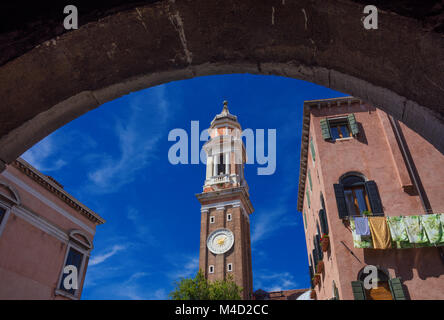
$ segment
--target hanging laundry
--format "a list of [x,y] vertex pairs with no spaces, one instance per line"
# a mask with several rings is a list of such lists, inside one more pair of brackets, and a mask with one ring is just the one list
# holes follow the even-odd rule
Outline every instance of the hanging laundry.
[[369,217],[368,220],[372,238],[373,242],[373,247],[376,249],[387,249],[391,248],[391,241],[389,229],[387,225],[386,217]]
[[371,236],[361,236],[356,234],[355,222],[352,218],[350,221],[350,227],[352,232],[353,240],[353,244],[355,248],[371,248],[373,247],[372,244]]
[[410,241],[409,240],[403,221],[403,217],[399,216],[394,216],[392,217],[386,217],[390,232],[392,240],[397,242],[408,241]]
[[386,217],[390,232],[392,241],[394,241],[394,247],[398,248],[399,249],[408,248],[412,248],[415,246],[409,242],[408,236],[403,222],[403,218],[399,216],[394,216],[392,217]]
[[442,232],[441,215],[439,214],[426,214],[420,216],[420,221],[431,244],[437,244],[444,241]]
[[428,240],[421,222],[420,216],[403,216],[403,221],[410,243],[423,244],[428,243]]
[[370,236],[370,231],[368,223],[368,218],[366,217],[357,217],[353,220],[355,221],[356,234],[362,236]]

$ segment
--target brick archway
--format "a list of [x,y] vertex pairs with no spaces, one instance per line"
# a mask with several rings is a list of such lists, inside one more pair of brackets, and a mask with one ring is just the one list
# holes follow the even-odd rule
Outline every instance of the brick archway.
[[[435,22],[432,29],[429,17],[431,11],[442,17],[443,8],[432,9],[414,17],[415,6],[396,12],[396,1],[386,1],[379,15],[379,30],[366,31],[362,26],[363,4],[356,0],[263,0],[224,1],[210,0],[161,0],[132,2],[122,7],[111,1],[110,8],[102,8],[103,14],[90,15],[77,31],[48,33],[36,38],[23,37],[18,48],[11,39],[10,47],[0,55],[0,163],[9,163],[37,142],[61,126],[99,105],[133,91],[172,81],[213,74],[236,73],[271,74],[302,79],[353,95],[374,104],[403,122],[424,137],[444,154],[444,141],[440,134],[444,129],[443,103],[444,99],[444,48],[443,25]],[[7,41],[8,35],[0,34]]]

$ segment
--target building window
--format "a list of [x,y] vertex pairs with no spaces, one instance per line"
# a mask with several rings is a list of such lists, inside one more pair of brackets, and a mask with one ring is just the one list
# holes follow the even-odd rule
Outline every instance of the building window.
[[339,184],[335,184],[334,187],[338,208],[340,218],[344,218],[352,216],[373,215],[383,215],[383,211],[382,204],[376,184],[374,181],[367,181],[359,174],[349,174],[342,177]]
[[330,118],[325,118],[320,120],[320,124],[323,138],[325,140],[334,140],[347,138],[355,136],[359,133],[359,128],[354,114],[350,114],[344,117]]
[[308,179],[311,192],[312,190],[312,180],[310,170],[308,170]]
[[329,232],[328,227],[328,223],[325,209],[320,209],[318,214],[319,216],[319,222],[320,220],[322,234],[328,234]]
[[321,192],[320,196],[320,200],[321,208],[318,213],[319,217],[319,222],[320,220],[322,234],[328,234],[329,232],[328,225],[327,214],[325,208],[325,204],[323,195]]
[[214,265],[210,265],[209,268],[209,273],[212,274],[214,273]]
[[227,214],[227,221],[232,221],[232,214],[228,213],[230,214]]
[[307,204],[310,209],[311,206],[309,192],[307,189],[306,192]]
[[3,220],[6,215],[6,209],[5,209],[1,207],[0,208],[0,227],[2,224]]
[[232,264],[233,263],[228,263],[227,266],[227,271],[229,272],[233,271]]
[[214,223],[215,221],[215,217],[214,216],[210,216],[210,223]]
[[219,159],[217,167],[217,175],[224,175],[225,173],[225,172],[224,154],[220,153],[219,157],[218,157]]
[[315,163],[316,154],[314,145],[313,138],[310,138],[310,149],[312,157],[313,163]]
[[[77,271],[78,278],[77,281],[79,287],[80,270],[81,271],[84,258],[84,255],[79,251],[72,247],[69,247],[68,252],[63,269],[67,266],[72,266],[76,267]],[[70,275],[68,274],[70,273],[64,273],[64,269],[63,271],[62,269],[62,277],[59,285],[59,289],[68,293],[72,295],[73,296],[75,296],[76,290],[77,289],[67,289],[65,286],[65,278]]]
[[9,209],[6,207],[4,207],[0,206],[0,237],[2,233],[6,226],[7,221],[10,214],[10,209]]
[[332,284],[333,294],[334,300],[339,300],[339,293],[338,289],[334,280],[333,280]]
[[[80,289],[82,286],[83,278],[85,267],[86,258],[92,248],[92,243],[86,235],[82,231],[74,230],[69,233],[70,240],[68,244],[64,263],[62,267],[58,285],[55,294],[62,295],[74,299],[78,299],[80,294]],[[76,274],[77,274],[77,288],[72,288],[66,287],[65,278],[70,285],[73,282],[66,278]],[[75,268],[65,270],[66,266],[72,266]]]
[[369,276],[369,273],[363,272],[364,268],[359,272],[357,281],[352,281],[351,284],[355,300],[406,300],[406,297],[402,283],[400,278],[390,278],[389,274],[379,268],[377,270],[377,287],[368,289],[364,288],[364,281],[367,276]]
[[329,120],[328,123],[330,128],[331,138],[333,140],[351,137],[352,136],[351,132],[347,118],[341,118],[339,119],[333,120]]

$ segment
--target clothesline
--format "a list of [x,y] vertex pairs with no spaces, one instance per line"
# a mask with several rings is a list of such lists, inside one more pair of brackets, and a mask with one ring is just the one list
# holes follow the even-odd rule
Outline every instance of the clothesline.
[[357,248],[370,248],[379,249],[400,248],[409,248],[429,246],[444,246],[444,213],[427,214],[406,216],[380,216],[356,217],[350,220],[350,225],[352,230],[354,246]]
[[[401,214],[397,214],[395,215],[391,214],[393,212],[389,212],[390,214],[391,215],[383,214],[385,213],[375,214],[371,213],[371,214],[367,216],[365,215],[349,215],[348,217],[352,218],[361,217],[365,217],[384,216],[384,217],[391,216],[409,216],[405,214],[405,212]],[[438,210],[428,211],[427,213],[421,212],[416,212],[410,215],[418,215],[437,214],[444,214],[444,209],[442,210]]]

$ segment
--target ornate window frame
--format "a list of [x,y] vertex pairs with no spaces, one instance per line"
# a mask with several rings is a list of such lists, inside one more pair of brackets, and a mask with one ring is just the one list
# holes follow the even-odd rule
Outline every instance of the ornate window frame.
[[[69,240],[67,244],[65,255],[62,266],[57,283],[57,287],[55,289],[55,296],[60,295],[68,298],[74,300],[80,299],[80,294],[83,287],[84,279],[84,273],[86,265],[87,265],[86,261],[87,257],[89,260],[90,253],[93,248],[92,242],[89,238],[83,231],[77,230],[72,230],[69,234]],[[82,254],[82,260],[80,268],[78,271],[78,287],[73,294],[70,293],[60,288],[62,281],[64,273],[63,271],[66,265],[68,256],[71,249],[76,250]],[[76,235],[78,235],[85,240],[79,239]]]

